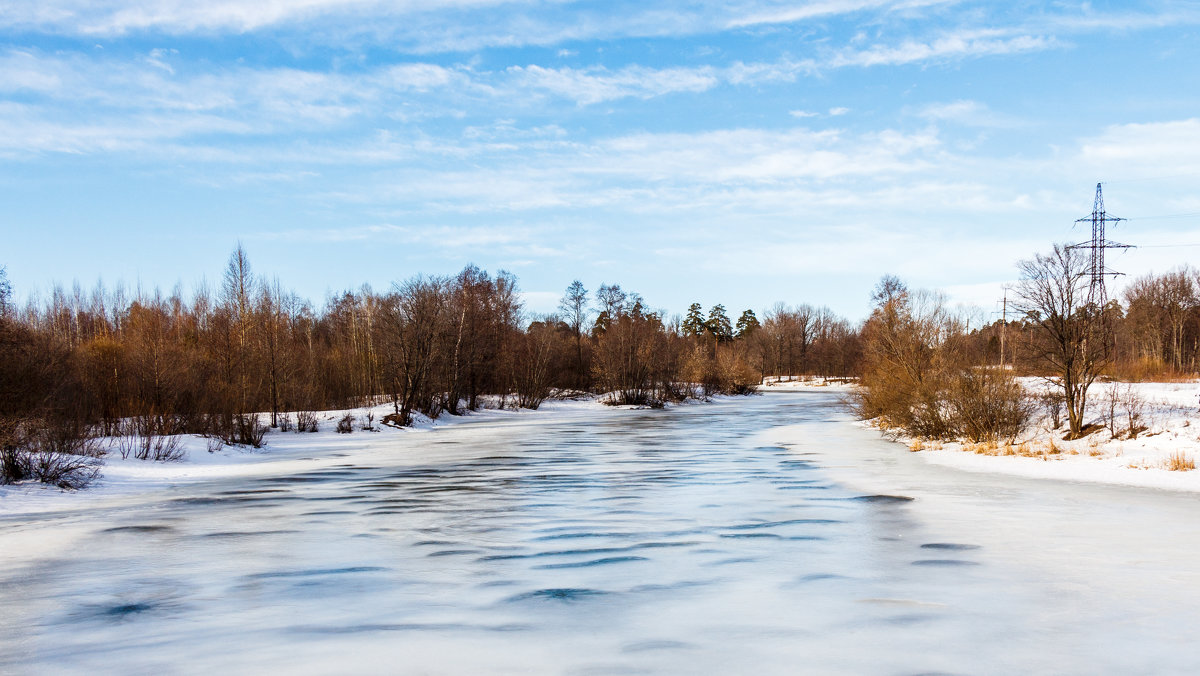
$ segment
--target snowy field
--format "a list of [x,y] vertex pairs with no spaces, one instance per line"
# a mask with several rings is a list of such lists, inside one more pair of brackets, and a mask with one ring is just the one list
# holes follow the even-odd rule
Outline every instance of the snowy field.
[[[976,472],[993,472],[1037,478],[1101,483],[1200,492],[1200,473],[1193,469],[1200,458],[1200,383],[1096,383],[1088,390],[1088,423],[1094,430],[1082,439],[1066,441],[1065,411],[1057,428],[1044,406],[1038,405],[1034,412],[1035,425],[1011,443],[984,444],[921,441],[889,431],[885,433],[930,463]],[[814,390],[850,393],[854,387],[839,380],[828,381],[820,378],[794,379],[781,382],[765,381],[763,391]],[[1048,392],[1050,387],[1041,379],[1025,378],[1021,382],[1035,396]],[[871,426],[870,420],[857,424]]]
[[[1200,383],[1096,383],[1089,391],[1088,421],[1097,429],[1080,440],[1064,441],[1065,426],[1055,429],[1043,411],[1038,411],[1039,420],[1036,426],[1011,444],[974,444],[966,443],[926,444],[902,440],[929,462],[974,471],[995,471],[1031,477],[1106,483],[1175,490],[1200,491],[1200,472],[1195,471],[1195,462],[1200,460],[1200,407],[1197,400]],[[1134,398],[1134,429],[1143,428],[1134,435],[1130,434],[1129,412],[1121,401],[1128,401],[1131,393]],[[1110,395],[1116,399],[1115,424],[1109,425]],[[1029,389],[1040,390],[1040,383],[1028,382]]]

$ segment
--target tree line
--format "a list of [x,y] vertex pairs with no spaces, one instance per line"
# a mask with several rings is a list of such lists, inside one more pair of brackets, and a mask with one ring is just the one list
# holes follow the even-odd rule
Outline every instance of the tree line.
[[366,286],[330,297],[320,308],[284,287],[278,279],[255,273],[242,246],[232,252],[218,286],[203,285],[187,295],[179,285],[169,292],[131,292],[123,287],[55,288],[47,298],[17,306],[0,267],[0,444],[6,481],[34,477],[31,458],[52,461],[95,454],[95,437],[201,434],[225,443],[259,445],[268,427],[309,429],[317,424],[314,411],[388,404],[392,409],[383,422],[403,427],[418,413],[433,418],[490,406],[536,408],[549,396],[602,392],[610,403],[655,406],[692,397],[749,392],[765,377],[803,374],[850,375],[856,367],[857,329],[825,308],[775,306],[760,319],[747,309],[734,324],[719,304],[702,317],[697,303],[684,319],[651,308],[640,295],[606,283],[591,294],[578,280],[568,287],[555,314],[535,315],[524,310],[515,276],[502,271],[494,275],[470,265],[455,275],[418,275],[378,292]]
[[568,286],[555,313],[537,316],[523,309],[516,277],[468,266],[455,275],[417,275],[379,292],[366,286],[329,297],[321,308],[284,287],[277,278],[256,274],[241,246],[231,254],[218,286],[146,292],[115,288],[55,288],[48,298],[18,304],[0,266],[0,482],[57,473],[97,454],[96,436],[144,439],[139,457],[173,457],[163,438],[198,433],[221,443],[259,445],[268,428],[315,430],[315,411],[390,404],[386,424],[405,426],[418,414],[434,418],[490,406],[536,408],[548,397],[602,392],[610,403],[657,407],[685,398],[748,392],[765,379],[807,375],[861,377],[858,412],[926,437],[984,439],[1014,436],[1034,414],[1016,376],[1047,377],[1058,393],[1045,405],[1064,412],[1071,435],[1082,434],[1087,426],[1088,387],[1099,378],[1181,378],[1195,373],[1200,352],[1200,273],[1189,267],[1133,279],[1120,298],[1099,306],[1090,300],[1087,253],[1062,246],[1022,263],[1013,301],[1014,320],[973,323],[937,293],[910,289],[899,279],[886,275],[875,289],[871,315],[861,323],[848,322],[825,307],[777,304],[760,315],[749,309],[732,316],[724,306],[693,303],[681,317],[651,308],[642,296],[608,283],[591,292],[578,280]]

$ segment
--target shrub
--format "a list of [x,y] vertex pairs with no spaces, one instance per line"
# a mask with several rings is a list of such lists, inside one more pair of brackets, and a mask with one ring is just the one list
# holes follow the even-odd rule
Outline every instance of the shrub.
[[260,448],[268,427],[260,421],[258,414],[240,414],[233,417],[231,427],[226,438],[226,442],[233,445],[243,445]]
[[175,430],[173,422],[169,417],[162,416],[144,415],[124,420],[119,427],[121,434],[116,446],[122,458],[127,458],[131,455],[140,460],[167,461],[178,461],[183,459],[185,452],[181,446],[181,441]]
[[319,422],[316,413],[309,411],[298,411],[296,414],[296,426],[295,431],[298,433],[313,433],[318,432],[319,426]]
[[28,422],[11,430],[4,440],[5,447],[0,450],[0,483],[12,483],[22,481],[36,481],[68,490],[82,489],[99,477],[103,454],[90,427],[72,419],[42,419]]
[[963,370],[953,378],[948,393],[951,422],[955,435],[974,442],[993,441],[1000,439],[1012,440],[1027,426],[1032,414],[1032,407],[1020,384],[1008,372],[985,367]]
[[83,489],[99,477],[102,462],[96,457],[75,455],[45,450],[34,450],[26,453],[23,458],[25,478],[69,490]]
[[353,432],[354,418],[351,413],[346,413],[343,417],[339,419],[336,426],[336,430],[338,433],[347,434]]
[[1131,385],[1126,385],[1121,396],[1121,404],[1124,409],[1127,425],[1125,433],[1129,438],[1136,439],[1139,433],[1145,429],[1141,424],[1145,407],[1145,402],[1139,395],[1136,389]]
[[1045,412],[1047,417],[1052,423],[1052,429],[1056,430],[1061,428],[1063,421],[1062,417],[1064,412],[1065,398],[1061,390],[1056,388],[1044,391],[1037,395],[1037,400]]

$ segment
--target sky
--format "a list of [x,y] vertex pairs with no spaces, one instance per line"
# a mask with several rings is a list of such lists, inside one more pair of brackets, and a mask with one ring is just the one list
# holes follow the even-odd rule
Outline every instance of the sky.
[[1200,2],[979,2],[944,0],[703,1],[415,0],[5,0],[0,17],[0,258],[18,295],[45,294],[55,282],[168,288],[218,281],[230,252],[241,242],[255,270],[315,301],[367,283],[379,291],[417,274],[453,274],[468,264],[517,274],[530,313],[551,311],[572,279],[590,289],[613,282],[673,314],[693,302],[761,312],[777,302],[822,304],[854,320],[868,314],[871,287],[885,273],[992,312],[1023,258],[1091,235],[1073,221],[1090,213],[1096,184],[1103,181],[1108,213],[1130,219],[1110,229],[1109,238],[1140,247],[1108,256],[1111,267],[1131,277],[1198,261],[1200,234]]

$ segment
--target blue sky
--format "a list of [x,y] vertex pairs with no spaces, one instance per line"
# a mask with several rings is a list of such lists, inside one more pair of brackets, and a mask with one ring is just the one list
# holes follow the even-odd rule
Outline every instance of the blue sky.
[[1017,261],[1058,242],[1086,239],[1071,223],[1090,211],[1095,183],[1103,180],[1109,211],[1128,218],[1110,236],[1143,248],[1110,257],[1113,267],[1132,276],[1196,260],[1200,226],[1200,2],[976,2],[896,0],[586,2],[522,0],[372,1],[7,0],[0,16],[0,256],[18,293],[45,292],[54,281],[172,287],[217,280],[230,250],[241,240],[256,268],[319,303],[329,293],[367,283],[380,289],[417,273],[454,273],[467,263],[517,273],[530,311],[549,311],[572,278],[593,289],[606,281],[642,293],[653,306],[681,313],[691,301],[762,310],[776,302],[825,304],[854,319],[865,315],[873,282],[886,272],[992,310]]

